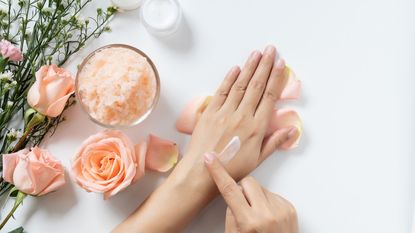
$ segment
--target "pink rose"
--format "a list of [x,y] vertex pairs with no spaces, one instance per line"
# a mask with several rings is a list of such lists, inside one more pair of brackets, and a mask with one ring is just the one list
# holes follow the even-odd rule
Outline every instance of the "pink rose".
[[0,42],[0,51],[1,55],[5,58],[8,58],[9,60],[17,62],[17,61],[21,61],[23,58],[22,54],[19,48],[15,47],[12,43],[4,39],[3,38]]
[[81,146],[73,159],[72,166],[72,170],[74,178],[77,184],[88,191],[96,192],[104,194],[104,200],[116,194],[144,175],[145,157],[146,148],[142,146],[135,153],[135,147],[128,137],[120,131],[113,130],[100,132],[87,138]]
[[17,189],[27,194],[39,196],[43,195],[56,190],[65,184],[64,169],[60,162],[54,159],[54,157],[46,150],[35,147],[30,150],[26,149],[21,150],[15,153],[3,155],[3,176],[4,180],[15,185]]
[[30,89],[27,96],[28,102],[31,107],[35,109],[42,114],[51,117],[56,117],[61,114],[65,106],[68,99],[74,92],[74,79],[72,75],[65,70],[54,65],[47,66],[45,65],[40,68],[36,73],[36,80]]

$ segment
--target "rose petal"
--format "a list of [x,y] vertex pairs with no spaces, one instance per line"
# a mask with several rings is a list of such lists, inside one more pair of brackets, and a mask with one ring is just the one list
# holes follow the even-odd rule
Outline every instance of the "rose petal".
[[211,96],[204,96],[200,97],[195,98],[187,104],[181,113],[176,123],[176,129],[180,132],[187,134],[191,134],[200,116],[206,108],[211,99]]
[[162,139],[156,136],[150,134],[149,136],[147,153],[146,154],[146,162],[145,166],[149,169],[161,172],[165,172],[171,169],[177,162],[179,153],[177,144],[168,140]]
[[65,106],[67,101],[74,92],[73,90],[72,92],[71,92],[64,96],[54,102],[50,104],[46,112],[46,115],[52,117],[56,117],[60,115],[58,114],[61,114]]
[[283,149],[286,150],[294,148],[297,146],[302,134],[302,123],[300,118],[297,112],[291,109],[277,109],[279,110],[274,110],[268,130],[266,135],[268,136],[272,134],[274,132],[280,129],[288,127],[297,127],[298,131],[297,134],[292,137],[286,142],[279,147],[279,149]]
[[133,180],[133,182],[134,182],[141,178],[145,173],[145,164],[147,148],[147,142],[145,141],[143,141],[135,145],[135,150],[137,158],[138,163],[136,175]]
[[14,182],[13,181],[13,174],[16,166],[20,159],[20,157],[26,156],[26,154],[30,151],[26,148],[11,154],[3,154],[2,159],[3,157],[3,176],[4,180],[10,183]]
[[297,99],[300,97],[301,87],[301,81],[297,79],[295,74],[290,67],[286,67],[285,72],[286,72],[286,76],[288,76],[287,82],[281,94],[280,99],[281,100],[292,100]]

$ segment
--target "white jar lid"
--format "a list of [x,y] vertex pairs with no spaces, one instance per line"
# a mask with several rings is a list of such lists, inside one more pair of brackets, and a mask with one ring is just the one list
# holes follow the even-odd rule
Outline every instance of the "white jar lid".
[[149,32],[158,35],[169,35],[173,33],[178,29],[181,19],[182,15],[182,11],[180,5],[177,0],[146,0],[143,4],[141,8],[141,19],[144,25]]

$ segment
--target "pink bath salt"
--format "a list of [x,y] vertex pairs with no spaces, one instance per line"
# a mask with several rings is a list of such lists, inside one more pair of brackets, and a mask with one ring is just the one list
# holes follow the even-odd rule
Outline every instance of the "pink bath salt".
[[145,57],[133,50],[122,47],[109,47],[101,50],[94,54],[84,65],[78,76],[78,93],[81,100],[91,117],[101,123],[114,126],[119,125],[130,125],[137,121],[140,117],[147,113],[152,106],[157,92],[157,83],[154,70]]

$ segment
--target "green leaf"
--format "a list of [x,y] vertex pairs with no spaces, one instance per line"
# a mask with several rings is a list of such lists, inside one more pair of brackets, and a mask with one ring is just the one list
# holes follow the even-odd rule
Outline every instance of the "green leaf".
[[19,227],[9,232],[10,233],[23,233],[24,232],[24,228],[23,227]]

